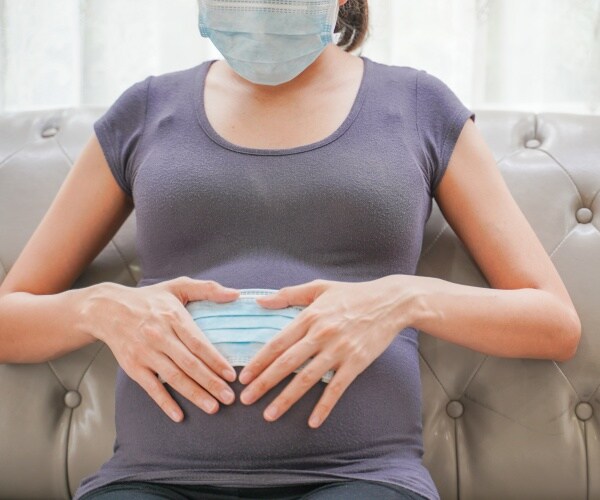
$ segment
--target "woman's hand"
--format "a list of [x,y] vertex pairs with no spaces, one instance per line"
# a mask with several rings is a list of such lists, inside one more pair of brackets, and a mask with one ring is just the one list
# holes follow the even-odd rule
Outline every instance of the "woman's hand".
[[[292,380],[265,410],[264,418],[273,421],[284,413],[330,369],[337,371],[327,385],[309,420],[309,425],[314,428],[321,425],[350,383],[378,357],[389,346],[400,330],[409,325],[412,308],[412,298],[411,287],[415,285],[414,276],[404,275],[392,275],[371,281],[356,283],[332,281],[318,279],[304,284],[281,288],[278,292],[257,299],[258,304],[267,308],[276,309],[294,305],[307,306],[288,324],[262,347],[240,374],[239,381],[244,384],[250,383],[239,396],[243,404],[253,403],[312,356],[315,357]],[[270,415],[270,409],[276,410]]]
[[87,328],[94,336],[108,345],[123,370],[144,389],[169,417],[178,422],[183,418],[183,412],[158,378],[159,376],[172,387],[207,413],[212,414],[219,408],[216,398],[226,404],[232,403],[235,397],[233,392],[221,377],[233,382],[237,373],[200,330],[185,307],[188,302],[196,300],[209,300],[217,302],[228,302],[239,298],[239,290],[227,288],[212,280],[197,280],[183,276],[178,278],[139,288],[133,288],[114,283],[106,282],[84,304],[84,316],[88,322]]

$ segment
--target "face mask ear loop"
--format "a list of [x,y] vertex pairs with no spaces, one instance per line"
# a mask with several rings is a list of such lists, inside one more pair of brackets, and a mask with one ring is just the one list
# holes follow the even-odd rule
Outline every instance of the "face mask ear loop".
[[336,27],[339,16],[339,12],[340,8],[338,0],[336,0],[335,3],[334,9],[335,13],[332,18],[333,19],[332,30],[332,40],[335,45],[337,45],[340,40],[342,35],[341,31],[337,33],[334,32]]

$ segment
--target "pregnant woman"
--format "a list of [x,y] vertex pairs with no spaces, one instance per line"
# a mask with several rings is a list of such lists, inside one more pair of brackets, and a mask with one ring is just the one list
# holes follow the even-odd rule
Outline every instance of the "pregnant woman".
[[[101,339],[118,360],[114,454],[93,474],[84,478],[75,493],[75,499],[236,498],[307,499],[440,499],[423,459],[418,330],[490,355],[565,360],[574,355],[580,336],[580,321],[560,276],[506,186],[489,149],[475,125],[475,116],[442,81],[420,69],[382,64],[350,53],[363,42],[368,20],[367,0],[198,0],[200,30],[225,57],[182,70],[149,77],[130,86],[94,124],[94,130],[47,213],[0,287],[0,362],[42,362]],[[445,217],[478,264],[493,288],[473,287],[415,274],[434,196]],[[135,288],[107,282],[79,289],[69,289],[136,207],[137,247],[143,276]],[[233,355],[247,353],[249,334],[272,331],[241,365]],[[229,354],[215,339],[229,335]]]

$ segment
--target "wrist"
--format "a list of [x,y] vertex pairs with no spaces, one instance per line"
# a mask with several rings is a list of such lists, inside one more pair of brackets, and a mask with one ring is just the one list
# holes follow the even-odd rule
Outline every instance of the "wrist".
[[87,337],[90,343],[99,340],[106,342],[102,335],[102,330],[98,328],[97,314],[98,304],[105,302],[101,299],[106,296],[108,289],[112,287],[115,283],[107,282],[102,282],[84,288],[76,289],[72,289],[66,292],[70,295],[67,300],[71,301],[73,312],[74,326],[78,334],[83,337]]
[[398,320],[398,330],[408,327],[412,327],[416,329],[425,329],[424,325],[428,324],[431,318],[437,315],[438,313],[435,307],[435,296],[436,284],[439,280],[439,278],[408,275],[393,275],[394,289],[394,296],[397,297],[395,316]]

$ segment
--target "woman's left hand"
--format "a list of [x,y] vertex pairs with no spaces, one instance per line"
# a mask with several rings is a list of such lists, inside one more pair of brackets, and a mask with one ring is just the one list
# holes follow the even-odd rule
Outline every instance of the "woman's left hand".
[[[248,385],[241,394],[240,399],[244,404],[252,404],[309,358],[315,356],[292,380],[271,403],[263,414],[266,420],[273,421],[284,413],[332,368],[336,372],[327,385],[309,420],[309,426],[316,429],[325,420],[350,383],[378,357],[389,346],[400,330],[409,325],[411,319],[413,291],[416,285],[415,276],[407,275],[391,275],[367,282],[343,282],[318,279],[307,283],[282,288],[273,294],[256,299],[258,304],[269,309],[277,309],[295,305],[306,306],[296,317],[262,347],[240,373],[239,382]],[[270,408],[275,410],[271,415]]]

